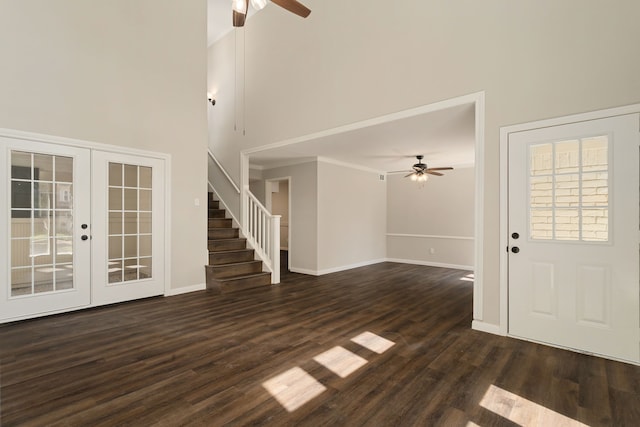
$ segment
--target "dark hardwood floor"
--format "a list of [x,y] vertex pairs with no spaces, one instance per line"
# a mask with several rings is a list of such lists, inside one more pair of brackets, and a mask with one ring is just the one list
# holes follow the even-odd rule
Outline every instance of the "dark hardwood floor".
[[[283,283],[276,287],[219,295],[204,291],[168,298],[156,298],[0,326],[0,425],[58,425],[71,426],[155,425],[384,426],[448,426],[583,425],[640,426],[640,368],[625,364],[471,330],[472,282],[465,280],[465,271],[385,263],[316,278],[291,273],[283,274]],[[365,332],[371,341],[365,346],[351,340]],[[394,342],[385,352],[374,345]]]

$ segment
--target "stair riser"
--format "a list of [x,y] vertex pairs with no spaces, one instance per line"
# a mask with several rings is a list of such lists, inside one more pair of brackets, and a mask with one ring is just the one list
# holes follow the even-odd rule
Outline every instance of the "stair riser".
[[239,233],[238,229],[230,228],[218,228],[214,229],[208,229],[208,239],[226,239],[235,238],[239,237]]
[[223,252],[211,252],[209,255],[209,265],[219,265],[242,262],[253,261],[254,259],[254,250],[241,250],[243,251]]
[[209,273],[209,268],[207,268],[207,289],[216,292],[229,293],[241,291],[248,289],[257,288],[261,287],[266,289],[271,283],[271,276],[268,274],[252,277],[232,280],[218,281]]
[[252,262],[226,265],[212,266],[211,269],[214,278],[221,279],[241,275],[248,275],[262,272],[262,261],[254,261]]
[[236,239],[234,240],[210,240],[208,243],[208,247],[209,251],[214,252],[233,250],[239,250],[246,249],[246,239]]
[[230,219],[218,218],[208,219],[208,227],[213,228],[231,228],[232,226],[232,220]]
[[211,209],[219,209],[219,201],[209,200],[208,203],[208,208]]

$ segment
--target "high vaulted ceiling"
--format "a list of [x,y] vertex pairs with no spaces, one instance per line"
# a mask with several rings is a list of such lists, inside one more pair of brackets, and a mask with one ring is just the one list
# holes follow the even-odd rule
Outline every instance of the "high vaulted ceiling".
[[[431,167],[473,165],[475,155],[475,118],[473,105],[469,104],[431,112],[397,120],[379,123],[374,125],[341,132],[328,132],[316,137],[304,138],[302,142],[252,154],[249,159],[252,165],[267,168],[307,161],[320,157],[334,160],[382,172],[400,171],[409,170],[412,164],[416,162],[415,156],[421,154],[425,156],[424,161]],[[231,15],[231,0],[208,0],[208,44],[210,45],[233,29]],[[250,6],[249,16],[256,12]]]

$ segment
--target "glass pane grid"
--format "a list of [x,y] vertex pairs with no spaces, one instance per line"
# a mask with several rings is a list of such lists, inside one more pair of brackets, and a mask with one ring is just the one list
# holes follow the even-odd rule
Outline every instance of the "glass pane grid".
[[608,204],[609,198],[608,163],[608,136],[596,136],[582,139],[532,145],[529,151],[529,237],[534,240],[584,241],[600,242],[608,242],[609,222]]
[[108,189],[109,193],[108,215],[109,219],[109,235],[108,284],[116,284],[151,278],[151,168],[135,165],[110,162],[109,167]]
[[11,297],[21,297],[73,289],[72,200],[73,159],[68,157],[11,151],[11,276]]

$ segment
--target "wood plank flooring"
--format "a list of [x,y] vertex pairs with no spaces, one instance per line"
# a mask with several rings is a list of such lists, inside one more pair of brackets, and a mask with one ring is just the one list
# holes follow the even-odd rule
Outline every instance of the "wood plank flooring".
[[[634,366],[470,330],[472,309],[472,283],[464,278],[470,272],[428,267],[385,263],[320,277],[285,274],[281,286],[217,296],[205,291],[167,298],[156,298],[0,326],[0,425],[5,426],[181,426],[185,425],[224,426],[264,425],[269,426],[494,426],[541,425],[640,426],[640,368]],[[384,351],[375,351],[351,340],[366,332],[395,343]]]

